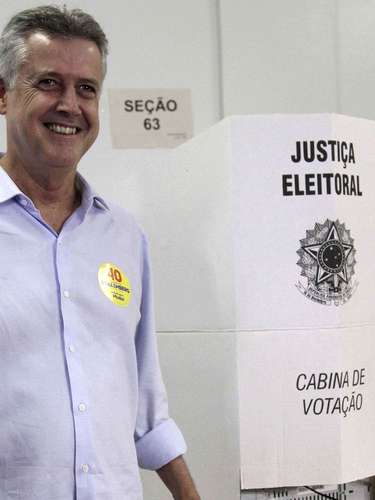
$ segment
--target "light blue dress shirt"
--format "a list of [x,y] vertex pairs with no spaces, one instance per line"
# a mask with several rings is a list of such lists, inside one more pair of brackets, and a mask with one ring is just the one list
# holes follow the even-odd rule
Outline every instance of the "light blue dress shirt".
[[[169,418],[166,396],[160,373],[155,339],[147,246],[144,236],[130,215],[94,194],[87,183],[79,176],[82,189],[82,203],[65,223],[59,235],[46,224],[30,199],[22,193],[4,171],[0,169],[0,500],[142,500],[142,492],[138,466],[155,470],[186,451],[185,441],[173,420]],[[105,263],[116,274],[103,281],[99,272]],[[112,289],[122,277],[127,280],[118,290]],[[124,297],[129,301],[127,307],[120,303]]]

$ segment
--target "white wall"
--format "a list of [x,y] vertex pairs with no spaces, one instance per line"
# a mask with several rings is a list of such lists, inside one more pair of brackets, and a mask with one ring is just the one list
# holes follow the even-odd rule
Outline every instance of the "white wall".
[[375,119],[375,100],[373,96],[375,84],[375,59],[374,55],[375,39],[374,23],[375,19],[375,0],[336,0],[338,6],[337,19],[337,45],[339,100],[339,105],[341,113]]
[[233,3],[228,0],[220,0],[222,29],[224,109],[226,115],[236,114],[286,112],[315,112],[336,110],[336,95],[337,87],[335,71],[336,67],[335,59],[336,15],[335,2],[324,0],[282,0],[265,0],[259,1],[237,0]]
[[374,56],[375,38],[374,24],[375,16],[375,0],[369,0],[234,0],[219,0],[221,22],[223,107],[225,115],[255,113],[334,112],[375,119],[375,102],[372,96],[375,80],[375,60]]

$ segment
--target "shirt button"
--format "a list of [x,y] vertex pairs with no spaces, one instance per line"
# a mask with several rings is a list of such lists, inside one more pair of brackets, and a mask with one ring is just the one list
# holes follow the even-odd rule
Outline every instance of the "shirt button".
[[28,201],[26,200],[27,199],[21,198],[20,202],[23,206],[27,206],[28,205]]
[[85,404],[84,403],[80,403],[78,406],[79,411],[81,412],[85,412],[87,408]]
[[74,353],[76,349],[75,349],[74,345],[69,345],[69,351],[73,353]]
[[84,473],[88,473],[89,471],[89,465],[87,464],[83,464],[82,466],[81,464],[81,469]]
[[68,290],[64,290],[64,291],[63,293],[64,297],[69,298],[70,296],[70,294]]

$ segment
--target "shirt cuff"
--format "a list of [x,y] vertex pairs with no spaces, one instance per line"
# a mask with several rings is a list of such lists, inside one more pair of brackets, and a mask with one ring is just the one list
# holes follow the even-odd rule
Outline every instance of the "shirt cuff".
[[137,453],[138,463],[141,468],[152,470],[156,470],[168,463],[175,458],[185,453],[187,448],[185,441],[180,430],[172,419],[165,420],[156,427],[137,440],[135,444]]

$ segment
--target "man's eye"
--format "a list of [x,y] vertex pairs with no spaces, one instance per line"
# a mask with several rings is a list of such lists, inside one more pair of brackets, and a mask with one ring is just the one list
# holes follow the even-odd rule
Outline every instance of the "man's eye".
[[95,95],[96,94],[96,90],[93,86],[86,84],[81,84],[80,86],[80,90],[87,94],[91,94]]
[[46,87],[53,87],[57,85],[57,82],[55,80],[48,78],[44,79],[39,82],[39,85]]

